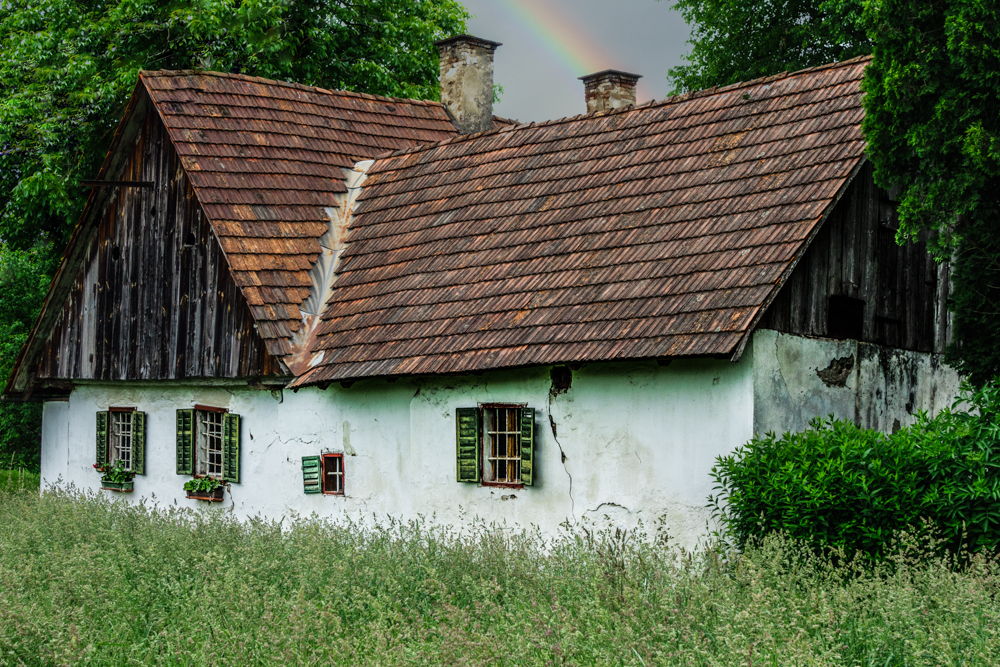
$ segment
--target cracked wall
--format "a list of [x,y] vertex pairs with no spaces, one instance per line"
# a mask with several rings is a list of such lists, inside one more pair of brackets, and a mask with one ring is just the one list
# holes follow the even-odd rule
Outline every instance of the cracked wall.
[[806,337],[759,329],[754,335],[752,348],[754,384],[754,431],[758,433],[796,431],[805,429],[811,419],[832,414],[839,418],[850,419],[861,426],[888,432],[913,423],[921,409],[933,414],[952,404],[961,381],[954,370],[944,365],[940,355],[895,349],[856,341]]
[[[134,406],[147,413],[147,475],[135,478],[135,493],[121,497],[130,503],[155,496],[155,502],[201,508],[199,502],[186,499],[182,486],[187,477],[175,475],[175,410],[199,404],[223,406],[243,416],[242,484],[233,485],[222,506],[242,517],[300,515],[410,518],[420,515],[456,525],[474,517],[521,526],[536,525],[551,535],[564,521],[635,526],[640,520],[650,529],[663,517],[669,534],[688,547],[704,536],[709,515],[704,506],[711,489],[709,472],[716,457],[744,443],[752,433],[752,368],[746,361],[679,360],[665,368],[654,363],[589,364],[567,376],[544,368],[437,379],[358,382],[348,389],[335,384],[325,391],[314,388],[280,394],[239,385],[207,387],[161,383],[78,386],[67,401],[46,404],[42,472],[46,485],[58,480],[88,489],[99,488],[99,475],[93,470],[95,413],[110,406]],[[455,482],[455,409],[488,402],[524,402],[536,409],[536,485],[520,490]],[[303,494],[300,457],[325,451],[345,453],[346,497]]]

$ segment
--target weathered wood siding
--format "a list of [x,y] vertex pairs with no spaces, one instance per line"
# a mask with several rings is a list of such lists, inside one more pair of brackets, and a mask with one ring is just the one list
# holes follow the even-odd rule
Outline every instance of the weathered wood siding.
[[142,126],[123,172],[115,179],[154,182],[153,188],[123,187],[110,199],[84,265],[41,356],[36,377],[52,379],[157,380],[202,377],[254,377],[282,374],[277,361],[266,352],[241,291],[234,283],[219,244],[199,204],[163,125],[147,103]]
[[948,293],[948,271],[935,264],[923,242],[896,245],[895,237],[898,226],[895,205],[886,192],[874,185],[871,166],[866,163],[836,207],[760,323],[759,328],[811,336],[828,336],[829,297],[840,295],[864,301],[863,341],[900,349],[941,352],[950,338],[950,320],[945,309],[945,300]]

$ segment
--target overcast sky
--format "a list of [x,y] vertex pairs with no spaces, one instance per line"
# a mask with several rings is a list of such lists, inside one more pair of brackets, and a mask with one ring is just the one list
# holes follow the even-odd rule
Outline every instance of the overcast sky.
[[605,69],[617,69],[642,75],[638,90],[639,103],[664,98],[670,89],[666,76],[668,68],[682,63],[681,57],[687,50],[689,30],[679,13],[670,9],[671,0],[460,0],[475,17],[468,22],[469,33],[482,38],[503,43],[495,55],[495,81],[505,89],[501,101],[494,109],[495,114],[525,122],[546,120],[585,113],[583,84],[577,77]]

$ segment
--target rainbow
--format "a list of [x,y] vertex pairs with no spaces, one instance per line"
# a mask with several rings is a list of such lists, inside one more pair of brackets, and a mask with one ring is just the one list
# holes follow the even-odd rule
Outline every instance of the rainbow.
[[530,30],[541,44],[548,50],[576,77],[615,67],[617,59],[599,47],[597,40],[592,38],[568,16],[557,13],[540,0],[499,0],[498,4],[505,8],[514,18]]

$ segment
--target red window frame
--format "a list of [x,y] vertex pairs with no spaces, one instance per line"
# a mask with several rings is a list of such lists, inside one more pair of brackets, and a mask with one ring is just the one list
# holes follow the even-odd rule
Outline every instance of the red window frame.
[[[321,455],[321,487],[323,495],[336,495],[341,496],[345,495],[345,480],[346,474],[344,466],[344,455],[341,453],[326,453]],[[339,461],[339,472],[340,482],[340,490],[327,490],[327,461],[335,459]]]

